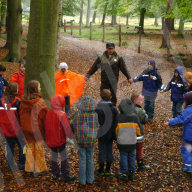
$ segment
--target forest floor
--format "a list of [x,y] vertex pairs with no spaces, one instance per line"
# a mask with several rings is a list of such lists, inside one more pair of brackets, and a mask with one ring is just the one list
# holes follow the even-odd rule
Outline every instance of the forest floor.
[[[53,180],[51,176],[50,167],[50,151],[46,146],[46,156],[47,164],[49,168],[49,172],[45,173],[39,177],[27,176],[24,171],[15,171],[13,172],[8,169],[8,164],[4,153],[5,145],[5,140],[1,137],[0,164],[1,169],[0,187],[0,191],[51,191],[86,191],[90,192],[95,191],[131,191],[135,192],[146,191],[166,191],[170,192],[177,191],[183,191],[188,192],[192,191],[192,179],[191,175],[182,172],[182,159],[180,153],[180,147],[182,142],[181,137],[182,132],[180,127],[171,128],[163,125],[171,116],[171,111],[170,92],[159,94],[156,101],[155,117],[153,122],[146,124],[145,129],[144,162],[152,167],[149,171],[139,172],[135,174],[135,180],[132,182],[122,182],[113,176],[119,172],[119,152],[114,141],[114,163],[113,163],[110,177],[99,177],[95,176],[95,181],[93,185],[80,186],[78,182],[78,157],[77,148],[73,146],[67,146],[69,166],[71,174],[74,174],[77,178],[74,182],[66,183],[60,180]],[[105,49],[105,44],[97,41],[92,41],[75,38],[65,34],[61,34],[60,41],[62,45],[60,48],[60,57],[59,62],[64,61],[68,63],[70,70],[85,75],[97,57],[102,54]],[[138,54],[135,47],[116,48],[117,53],[123,57],[132,77],[139,75],[147,66],[147,62],[151,59],[155,60],[165,85],[169,82],[173,74],[174,70],[178,65],[174,62],[168,62],[166,56],[166,50],[154,49],[153,47],[161,44],[161,37],[155,39],[151,43],[151,47],[142,45],[141,54]],[[141,92],[142,84],[140,83],[129,85],[121,72],[119,80],[119,84],[117,94],[118,104],[123,97],[129,97],[133,91]],[[100,81],[100,73],[98,70],[86,83],[83,95],[88,95],[94,97],[98,102],[100,99],[99,93]],[[8,81],[12,74],[18,70],[18,63],[5,63],[4,64],[7,68],[5,77]],[[97,160],[98,148],[96,142],[94,158],[95,166],[97,166]],[[24,40],[22,47],[22,55],[26,55],[26,44]],[[7,50],[0,49],[0,59],[6,55]],[[1,38],[0,43],[1,48],[4,44],[5,41]],[[18,154],[15,159],[18,162]],[[185,71],[192,70],[184,68]]]

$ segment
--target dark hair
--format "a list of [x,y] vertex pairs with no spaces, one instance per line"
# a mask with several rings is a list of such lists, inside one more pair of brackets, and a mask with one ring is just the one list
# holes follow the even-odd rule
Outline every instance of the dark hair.
[[8,86],[6,87],[5,94],[6,97],[5,97],[8,103],[11,103],[15,98],[18,94],[18,84],[15,82],[9,82]]
[[32,80],[28,82],[27,87],[27,93],[25,97],[27,100],[36,99],[34,98],[40,97],[41,97],[41,96],[38,90],[38,85],[39,87],[40,82],[36,80]]
[[105,101],[110,101],[111,97],[111,93],[110,90],[106,89],[102,89],[104,90],[101,90],[100,97],[101,95],[101,98]]
[[5,66],[0,64],[0,71],[1,71],[5,72],[6,71],[6,67]]

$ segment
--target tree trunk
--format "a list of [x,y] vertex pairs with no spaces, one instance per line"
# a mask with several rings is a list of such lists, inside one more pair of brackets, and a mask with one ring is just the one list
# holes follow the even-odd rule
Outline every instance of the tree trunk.
[[[93,14],[92,24],[93,23],[95,23],[97,11],[95,10]],[[97,8],[96,7],[96,9],[97,9]]]
[[[170,18],[165,18],[165,20],[163,32],[162,41],[161,48],[166,48],[170,49],[171,48],[170,39],[171,27],[172,19]],[[173,1],[174,0],[168,0],[166,13],[168,13],[170,8]]]
[[126,24],[128,27],[129,23],[129,17],[127,12],[126,19]]
[[[115,5],[113,3],[112,8],[112,13],[113,11],[111,19],[111,25],[113,26],[117,24],[117,14],[115,9]],[[117,5],[116,4],[116,6],[117,6]]]
[[59,55],[60,40],[60,27],[62,27],[62,20],[63,16],[62,12],[63,4],[63,0],[59,0],[59,13],[58,22],[57,31],[57,35],[56,42],[57,40],[56,45],[56,52],[55,67],[56,71],[58,69]]
[[83,0],[81,0],[81,8],[80,13],[79,24],[82,24],[83,22]]
[[141,32],[144,33],[144,20],[146,9],[144,8],[142,8],[140,14],[140,20],[139,25],[141,28]]
[[171,30],[175,30],[175,19],[173,19],[175,18],[171,19]]
[[86,23],[86,27],[89,27],[90,21],[90,6],[91,0],[87,0],[87,10]]
[[10,61],[13,62],[11,61],[17,62],[21,60],[21,44],[22,26],[22,15],[21,0],[10,0],[6,1],[8,2],[8,29],[7,34],[9,37],[10,42],[8,42],[8,47],[9,51],[8,55],[2,60]]
[[155,17],[154,26],[156,26],[157,28],[158,24],[158,19],[159,18]]
[[6,12],[7,14],[6,9],[7,1],[5,0],[1,0],[1,26],[5,26],[6,22]]
[[107,10],[108,2],[107,0],[104,7],[104,10],[102,20],[101,25],[104,25],[105,21],[106,14]]
[[183,18],[180,18],[179,27],[178,31],[178,35],[179,37],[183,37],[184,35],[183,36],[184,26],[184,22]]
[[26,86],[29,81],[34,79],[40,81],[41,85],[41,91],[43,98],[48,99],[50,102],[50,97],[55,94],[55,63],[56,48],[57,28],[58,24],[59,2],[61,0],[32,0],[31,3],[29,27],[28,38],[27,57],[26,62],[25,85],[25,89],[26,91]]
[[163,16],[161,19],[162,19],[162,31],[164,28],[165,20]]

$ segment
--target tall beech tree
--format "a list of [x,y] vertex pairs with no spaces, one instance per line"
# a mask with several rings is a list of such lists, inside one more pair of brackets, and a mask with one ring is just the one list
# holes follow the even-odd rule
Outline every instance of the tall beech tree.
[[9,61],[14,61],[16,62],[21,60],[21,44],[22,26],[22,15],[21,0],[7,0],[7,16],[6,21],[7,39],[6,48],[10,49],[8,54],[4,59],[4,60]]
[[36,80],[40,81],[41,85],[41,90],[42,94],[45,99],[49,99],[54,94],[54,90],[55,81],[54,83],[55,63],[56,48],[57,28],[58,24],[59,2],[61,0],[32,0],[30,8],[30,18],[29,25],[28,40],[27,55],[26,62],[25,85],[25,91],[27,83],[31,80]]

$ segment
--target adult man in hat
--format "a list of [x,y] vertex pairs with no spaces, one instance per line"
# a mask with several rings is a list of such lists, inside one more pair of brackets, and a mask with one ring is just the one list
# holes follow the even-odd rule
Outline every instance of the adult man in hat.
[[124,61],[123,58],[118,55],[115,50],[115,44],[113,43],[107,43],[106,46],[106,50],[101,57],[98,57],[88,72],[87,71],[86,77],[89,78],[100,68],[101,70],[101,85],[100,90],[106,89],[110,89],[112,96],[112,102],[116,105],[117,100],[116,96],[117,86],[119,75],[119,70],[124,74],[130,84],[132,83],[132,80],[126,66]]

